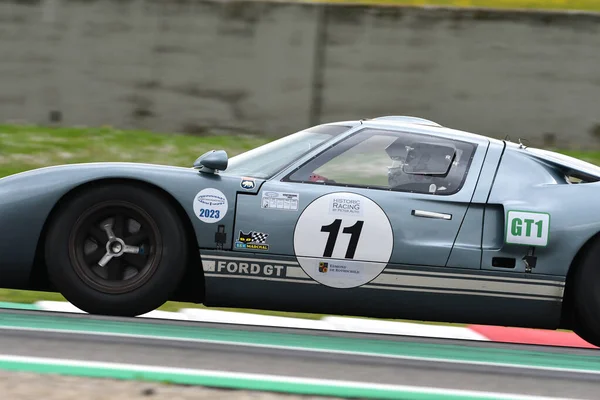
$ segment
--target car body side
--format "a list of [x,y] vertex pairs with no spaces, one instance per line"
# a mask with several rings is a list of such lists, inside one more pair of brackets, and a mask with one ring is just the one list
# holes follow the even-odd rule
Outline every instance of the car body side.
[[[271,179],[276,182],[322,150],[365,126],[381,129],[405,130],[477,142],[483,162],[467,173],[478,177],[472,198],[446,265],[433,266],[401,265],[397,268],[449,277],[471,275],[490,279],[497,278],[565,282],[577,256],[600,231],[600,204],[596,199],[600,194],[600,183],[568,184],[560,165],[529,154],[522,146],[444,128],[385,122],[354,123],[352,129],[297,160]],[[222,174],[203,174],[194,169],[131,163],[91,163],[42,168],[0,179],[0,223],[3,228],[0,241],[0,280],[5,288],[52,290],[44,285],[37,275],[44,268],[39,256],[44,237],[44,229],[56,206],[64,199],[91,185],[117,180],[143,185],[163,193],[176,207],[200,255],[228,254],[233,258],[242,256],[231,251],[235,227],[235,214],[243,211],[236,208],[238,195],[258,194],[265,180],[257,179],[254,189],[241,189],[239,177]],[[212,278],[200,281],[192,288],[199,296],[177,297],[173,300],[196,300],[211,306],[230,306],[279,309],[285,311],[326,312],[381,317],[498,324],[547,328],[568,327],[560,301],[540,301],[511,298],[474,297],[430,292],[378,290],[359,288],[343,290],[316,285],[260,280],[242,282],[234,279]],[[507,210],[523,210],[545,212],[551,215],[549,246],[536,249],[537,267],[527,273],[522,258],[530,249],[525,246],[504,244]],[[204,224],[194,214],[192,203],[198,192],[208,186],[221,190],[229,200],[227,215],[217,224]],[[516,258],[516,267],[511,269],[491,266],[493,257]],[[294,262],[293,254],[260,254],[261,259]],[[221,244],[214,242],[218,224],[224,226],[227,240]],[[199,257],[189,265],[202,271]]]

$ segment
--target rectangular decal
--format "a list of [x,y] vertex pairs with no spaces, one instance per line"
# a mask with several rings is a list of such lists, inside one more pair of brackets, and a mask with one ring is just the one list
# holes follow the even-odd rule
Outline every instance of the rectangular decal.
[[550,221],[550,216],[548,213],[510,210],[507,214],[507,219],[505,240],[507,244],[514,244],[546,247],[549,241]]
[[289,193],[269,191],[262,192],[261,208],[266,209],[273,209],[293,211],[298,211],[299,193]]
[[334,275],[346,276],[355,275],[360,275],[361,273],[360,264],[358,267],[345,264],[336,263],[328,262],[319,262],[318,270],[320,273]]
[[288,266],[276,263],[255,262],[243,262],[239,260],[207,260],[203,259],[202,262],[204,271],[208,273],[213,273],[227,275],[245,275],[265,277],[285,277]]
[[235,245],[236,248],[240,248],[256,250],[269,250],[269,245],[267,241],[269,234],[261,232],[255,231],[250,231],[245,233],[240,229]]

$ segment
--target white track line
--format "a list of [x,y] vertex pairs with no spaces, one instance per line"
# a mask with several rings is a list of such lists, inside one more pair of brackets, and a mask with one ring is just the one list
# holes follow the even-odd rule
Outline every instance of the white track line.
[[231,372],[225,371],[152,366],[135,364],[100,362],[52,358],[28,357],[0,354],[0,363],[24,363],[32,365],[46,365],[76,368],[87,368],[104,369],[108,371],[108,377],[111,371],[128,371],[141,373],[145,372],[174,375],[183,375],[193,377],[198,377],[234,379],[269,382],[269,383],[296,384],[310,386],[324,386],[340,388],[347,388],[423,394],[445,396],[459,396],[481,398],[527,400],[544,400],[557,399],[552,397],[532,396],[504,393],[436,388],[402,385],[377,384],[364,382],[307,378],[302,378],[289,376],[262,374]]
[[[140,316],[137,318],[151,318],[229,324],[319,330],[398,335],[453,339],[488,341],[486,337],[465,327],[461,327],[390,321],[382,321],[371,319],[327,316],[317,320],[226,311],[195,308],[182,308],[178,312],[154,311]],[[35,304],[42,310],[57,312],[85,313],[69,302],[51,301],[40,301]]]

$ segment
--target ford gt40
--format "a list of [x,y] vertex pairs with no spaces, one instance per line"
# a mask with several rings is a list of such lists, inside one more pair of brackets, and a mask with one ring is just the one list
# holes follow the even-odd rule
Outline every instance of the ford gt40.
[[600,345],[600,167],[557,153],[445,127],[424,118],[389,116],[370,119],[327,123],[305,129],[233,157],[218,149],[200,156],[190,168],[136,163],[90,163],[50,166],[0,178],[0,285],[5,288],[59,292],[83,312],[130,317],[149,312],[171,299],[214,306],[557,329],[572,329],[592,344]]

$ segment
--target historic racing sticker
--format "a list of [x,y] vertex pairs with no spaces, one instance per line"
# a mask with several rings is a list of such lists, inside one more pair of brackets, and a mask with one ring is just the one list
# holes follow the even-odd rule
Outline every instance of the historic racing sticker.
[[550,216],[548,213],[538,212],[518,211],[512,210],[507,212],[506,236],[505,240],[507,244],[515,244],[546,247],[549,239],[550,221]]
[[347,198],[343,196],[339,196],[335,197],[331,197],[330,204],[329,214],[334,215],[347,215],[362,216],[361,199],[353,199]]
[[207,188],[199,192],[194,199],[193,207],[195,215],[202,221],[208,223],[216,223],[226,216],[228,208],[228,201],[224,194],[219,190],[212,188]]
[[294,211],[298,211],[299,197],[299,193],[291,193],[268,191],[262,192],[261,208],[266,209],[274,209]]
[[252,231],[245,233],[240,229],[235,245],[236,248],[240,248],[256,250],[268,250],[269,246],[267,242],[268,234],[256,231]]
[[393,248],[393,231],[387,215],[375,202],[365,196],[343,192],[324,195],[310,203],[299,217],[294,233],[294,250],[300,266],[314,280],[324,285],[337,288],[351,288],[363,285],[376,278],[385,268],[391,256]]

